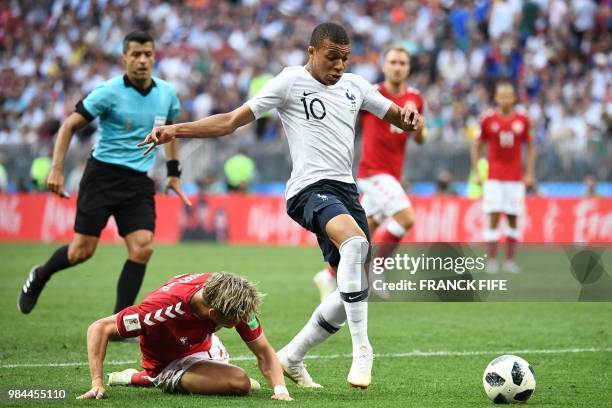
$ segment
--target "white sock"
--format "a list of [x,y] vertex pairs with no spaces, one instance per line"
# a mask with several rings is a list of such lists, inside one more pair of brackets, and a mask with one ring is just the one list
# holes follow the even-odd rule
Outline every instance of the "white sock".
[[483,238],[486,243],[487,242],[495,242],[499,241],[501,235],[498,228],[493,229],[493,228],[488,227],[484,229]]
[[342,301],[338,290],[331,294],[316,308],[308,322],[294,338],[285,346],[289,360],[293,362],[298,362],[303,360],[308,351],[324,341],[341,328],[345,323],[346,319],[346,315]]
[[353,353],[356,354],[364,351],[371,352],[372,348],[369,341],[367,331],[367,320],[368,306],[367,301],[368,291],[367,282],[364,271],[364,263],[367,257],[369,246],[368,242],[364,237],[356,236],[348,239],[341,244],[339,249],[340,255],[340,261],[337,271],[337,276],[338,286],[346,313],[348,324],[352,339]]
[[398,238],[402,238],[406,234],[407,230],[393,218],[391,218],[388,222],[386,228],[389,233]]
[[518,228],[513,228],[507,225],[506,225],[504,229],[504,235],[507,237],[512,238],[517,241],[521,239],[521,234]]

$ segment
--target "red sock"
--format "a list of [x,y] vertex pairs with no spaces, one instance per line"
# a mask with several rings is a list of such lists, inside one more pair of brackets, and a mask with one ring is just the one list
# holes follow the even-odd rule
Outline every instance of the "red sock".
[[515,255],[515,252],[517,244],[517,240],[514,238],[510,237],[506,237],[506,259],[509,260],[513,260]]
[[396,250],[399,243],[403,237],[399,237],[390,232],[388,229],[385,229],[382,234],[381,239],[382,243],[379,248],[378,252],[374,256],[384,258],[391,256]]
[[150,379],[150,378],[146,372],[147,371],[142,371],[136,373],[132,375],[131,380],[131,385],[135,386],[144,387],[151,387],[155,385],[153,383]]
[[330,276],[333,276],[331,277],[336,278],[336,270],[332,267],[329,265],[327,266],[327,270]]
[[498,242],[496,241],[491,241],[487,242],[487,250],[488,258],[491,259],[496,259],[497,257],[497,248]]

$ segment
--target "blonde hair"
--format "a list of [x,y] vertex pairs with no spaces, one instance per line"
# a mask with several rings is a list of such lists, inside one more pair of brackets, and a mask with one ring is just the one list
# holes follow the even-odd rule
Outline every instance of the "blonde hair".
[[408,58],[410,61],[410,54],[407,49],[403,46],[398,44],[394,44],[385,48],[383,52],[383,59],[387,59],[386,58],[390,51],[395,51],[404,53]]
[[228,318],[235,319],[246,322],[256,315],[263,298],[263,296],[257,289],[255,285],[244,278],[228,272],[220,272],[212,275],[203,288],[203,298],[205,305],[212,308],[218,313]]

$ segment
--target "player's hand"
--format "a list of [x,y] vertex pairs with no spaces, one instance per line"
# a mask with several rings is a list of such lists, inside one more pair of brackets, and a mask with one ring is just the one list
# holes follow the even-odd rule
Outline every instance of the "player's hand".
[[524,183],[527,189],[528,188],[532,188],[535,184],[535,179],[533,175],[529,174],[528,174],[524,176]]
[[483,181],[478,171],[474,171],[474,183],[480,186],[483,184]]
[[284,401],[293,401],[293,398],[288,394],[275,394],[271,396],[272,401],[273,400]]
[[47,189],[53,193],[58,195],[61,197],[67,198],[68,196],[64,191],[64,177],[63,170],[54,168],[52,168],[48,176],[46,181],[46,185]]
[[94,399],[98,400],[104,398],[106,394],[104,386],[100,385],[96,386],[92,386],[90,390],[83,394],[77,397],[78,400],[89,399]]
[[402,129],[412,131],[422,129],[424,124],[424,119],[413,106],[405,106],[401,109],[401,113]]
[[170,190],[173,190],[179,197],[183,203],[185,205],[190,207],[192,204],[191,202],[182,189],[181,185],[180,178],[176,177],[168,177],[166,183],[164,193],[168,194]]
[[157,146],[163,144],[170,142],[175,139],[176,135],[176,128],[172,125],[167,125],[154,128],[145,138],[145,139],[136,146],[141,147],[149,145],[143,155],[146,155]]

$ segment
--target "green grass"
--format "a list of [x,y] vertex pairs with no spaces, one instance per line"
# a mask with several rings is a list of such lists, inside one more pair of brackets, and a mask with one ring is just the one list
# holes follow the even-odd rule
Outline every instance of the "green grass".
[[[313,377],[326,387],[321,390],[301,390],[289,384],[289,388],[299,407],[357,406],[474,407],[491,405],[483,392],[481,378],[485,365],[501,351],[581,348],[612,349],[612,303],[387,303],[372,302],[370,306],[370,336],[376,353],[387,355],[376,359],[373,385],[366,391],[350,389],[345,382],[351,360],[345,357],[307,361]],[[0,389],[26,387],[67,389],[69,396],[65,404],[76,406],[195,406],[218,407],[271,404],[269,387],[251,396],[239,398],[165,395],[156,389],[109,388],[105,401],[74,401],[75,396],[87,390],[90,383],[88,366],[6,368],[5,365],[86,362],[86,327],[96,319],[110,314],[114,304],[116,281],[126,253],[123,246],[101,246],[92,260],[55,276],[45,290],[34,313],[23,317],[16,309],[17,294],[31,265],[45,261],[56,246],[40,244],[0,245],[1,271],[0,308]],[[227,270],[242,274],[257,282],[267,295],[261,314],[265,332],[274,346],[280,349],[302,326],[318,302],[318,294],[311,282],[312,274],[323,265],[317,248],[232,247],[213,245],[182,244],[177,246],[158,246],[147,272],[141,297],[174,275],[182,273]],[[567,406],[612,407],[612,351],[570,353],[521,353],[536,370],[537,388],[528,406]],[[314,350],[312,354],[326,356],[351,352],[348,331],[345,327],[326,343]],[[138,345],[110,343],[106,361],[140,360]],[[235,332],[224,330],[219,334],[232,356],[246,356],[249,352]],[[387,354],[416,351],[475,351],[476,355],[391,357]],[[238,362],[254,378],[262,380],[254,361]],[[134,363],[106,366],[106,371],[138,366]]]

